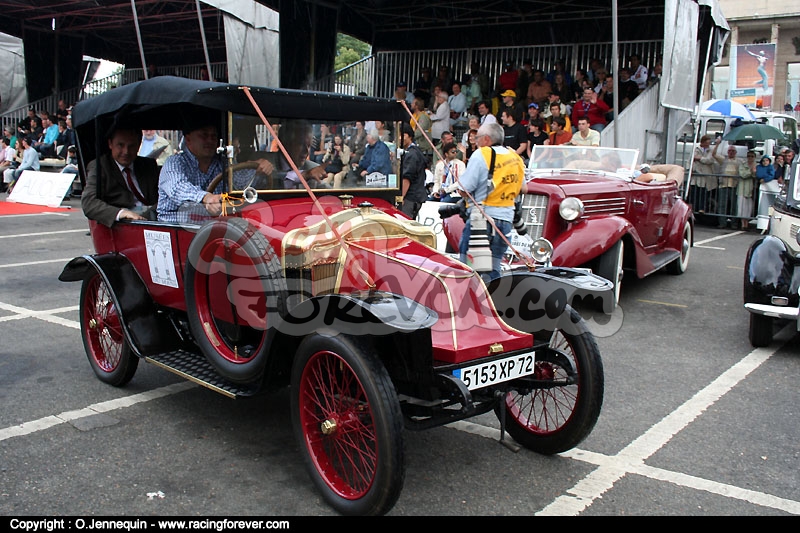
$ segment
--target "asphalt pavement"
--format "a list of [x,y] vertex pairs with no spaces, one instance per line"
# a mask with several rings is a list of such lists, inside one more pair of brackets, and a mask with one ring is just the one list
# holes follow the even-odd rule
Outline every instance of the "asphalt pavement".
[[[800,433],[797,382],[800,371],[800,344],[792,326],[782,330],[769,348],[753,349],[747,341],[748,315],[742,305],[743,264],[747,248],[760,234],[698,226],[688,271],[679,277],[659,272],[641,280],[626,272],[618,314],[611,317],[585,316],[597,337],[605,368],[605,400],[598,423],[588,438],[572,451],[548,458],[523,449],[516,453],[499,444],[499,425],[492,413],[442,428],[405,433],[407,468],[404,488],[391,516],[800,516]],[[0,217],[0,516],[142,516],[291,517],[336,515],[319,496],[306,472],[291,431],[288,390],[248,400],[231,400],[144,362],[128,386],[115,389],[96,380],[87,361],[79,329],[79,283],[62,283],[57,278],[67,260],[93,251],[85,219],[79,208],[67,213]]]

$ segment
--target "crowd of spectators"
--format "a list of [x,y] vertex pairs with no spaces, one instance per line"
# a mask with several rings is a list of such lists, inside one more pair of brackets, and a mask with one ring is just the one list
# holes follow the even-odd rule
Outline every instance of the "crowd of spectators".
[[[410,123],[415,132],[415,142],[430,159],[432,172],[436,162],[433,158],[432,147],[421,131],[426,132],[436,146],[445,131],[452,131],[460,141],[456,143],[459,157],[466,161],[469,146],[468,137],[482,124],[495,122],[503,126],[508,144],[524,158],[528,158],[532,147],[538,144],[569,143],[579,132],[579,122],[588,123],[588,128],[599,134],[614,117],[614,76],[601,59],[591,59],[589,69],[578,68],[573,72],[568,71],[564,61],[558,59],[547,71],[535,68],[530,59],[517,66],[513,61],[505,61],[495,84],[477,62],[471,64],[468,73],[459,78],[447,65],[440,65],[434,77],[432,68],[424,67],[412,87],[402,80],[396,85],[395,99],[407,101],[413,116]],[[648,86],[654,83],[661,74],[660,60],[648,70],[636,53],[617,71],[617,104],[621,112]],[[581,132],[580,144],[595,144],[597,136]]]
[[687,197],[696,213],[716,217],[720,228],[732,227],[738,229],[748,229],[754,217],[768,218],[769,209],[784,185],[785,169],[789,167],[795,156],[794,150],[784,146],[774,160],[766,154],[759,159],[754,149],[748,150],[745,158],[739,158],[736,145],[728,144],[724,156],[720,147],[723,142],[720,136],[712,142],[710,135],[703,135],[694,151],[692,176]]

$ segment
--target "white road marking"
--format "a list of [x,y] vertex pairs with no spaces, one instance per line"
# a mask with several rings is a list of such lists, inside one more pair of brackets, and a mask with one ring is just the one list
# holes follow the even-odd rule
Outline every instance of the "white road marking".
[[703,246],[707,243],[713,242],[722,239],[746,233],[742,231],[735,231],[733,232],[715,236],[701,241],[697,241],[694,243],[694,247],[714,248],[715,249],[725,250],[725,248],[718,248]]
[[[559,455],[597,465],[597,469],[589,474],[543,509],[537,515],[577,516],[610,489],[620,479],[626,475],[632,473],[749,502],[755,504],[782,510],[794,514],[800,514],[800,502],[789,500],[766,494],[645,465],[644,461],[666,445],[669,441],[781,348],[796,333],[795,324],[788,324],[775,337],[776,342],[766,348],[757,348],[656,424],[614,456],[610,456],[574,449]],[[460,430],[496,439],[500,439],[500,430],[491,428],[479,431],[471,431],[474,424],[466,425],[461,421],[449,425]]]
[[71,306],[48,310],[40,311],[35,311],[0,302],[0,309],[8,311],[15,314],[0,317],[0,322],[15,320],[26,318],[37,318],[52,323],[76,329],[80,329],[80,323],[76,321],[67,319],[55,315],[59,313],[75,311],[80,307],[76,306]]
[[8,234],[0,235],[0,239],[16,238],[21,237],[27,237],[46,236],[58,234],[72,233],[76,233],[81,232],[86,233],[88,229],[84,228],[82,229],[62,230],[58,231],[44,232],[21,234]]
[[[800,516],[800,502],[711,480],[646,465],[644,461],[666,445],[669,441],[779,350],[796,332],[793,324],[788,324],[775,337],[775,342],[769,347],[754,350],[671,413],[658,422],[614,456],[610,456],[577,448],[561,454],[561,457],[582,461],[598,467],[536,514],[542,515],[577,516],[628,474],[634,474],[684,487],[703,491]],[[94,404],[84,408],[60,413],[6,428],[0,428],[0,441],[39,432],[58,425],[101,413],[105,413],[186,391],[199,386],[187,381],[136,394]],[[26,317],[38,318],[78,329],[79,323],[62,319],[53,314],[79,309],[73,306],[41,311],[35,311],[0,302],[0,308],[15,314],[11,316],[0,317],[0,321]],[[499,441],[501,430],[466,421],[456,421],[446,427]]]
[[66,258],[46,260],[35,261],[22,263],[4,264],[0,264],[0,268],[13,268],[24,267],[34,265],[46,264],[53,263],[61,263],[65,265],[75,257],[69,257],[71,258]]
[[0,429],[0,441],[15,437],[27,435],[48,429],[57,425],[100,413],[104,413],[175,394],[198,386],[191,382],[186,381],[137,394],[94,404],[79,410],[67,411],[60,414],[46,417],[18,425]]

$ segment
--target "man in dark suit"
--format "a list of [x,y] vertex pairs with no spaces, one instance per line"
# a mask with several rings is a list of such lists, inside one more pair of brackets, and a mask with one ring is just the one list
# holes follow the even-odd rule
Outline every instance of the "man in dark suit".
[[151,158],[137,156],[141,141],[141,130],[117,128],[111,134],[108,140],[109,153],[104,153],[88,164],[86,184],[81,196],[81,205],[87,218],[95,220],[109,227],[119,220],[146,220],[144,213],[157,203],[159,170],[156,161]]

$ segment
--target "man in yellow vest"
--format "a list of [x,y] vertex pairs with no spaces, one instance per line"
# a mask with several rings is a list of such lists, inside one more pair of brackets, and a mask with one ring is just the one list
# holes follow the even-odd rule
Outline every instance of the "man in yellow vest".
[[[497,123],[483,124],[478,130],[476,140],[479,150],[470,158],[466,169],[459,180],[460,188],[468,192],[476,202],[481,203],[485,214],[493,219],[495,226],[506,238],[496,233],[490,222],[485,223],[491,254],[491,270],[484,274],[484,279],[491,280],[500,276],[501,262],[508,245],[507,240],[511,232],[515,209],[515,200],[519,194],[526,192],[523,160],[514,151],[502,146],[505,136],[503,128]],[[469,210],[470,216],[467,220],[459,248],[461,262],[467,262],[471,236],[475,207],[471,206]],[[477,265],[475,270],[481,270]]]

